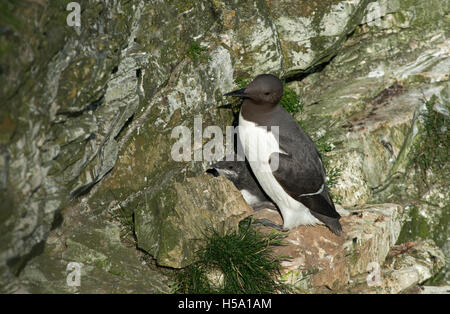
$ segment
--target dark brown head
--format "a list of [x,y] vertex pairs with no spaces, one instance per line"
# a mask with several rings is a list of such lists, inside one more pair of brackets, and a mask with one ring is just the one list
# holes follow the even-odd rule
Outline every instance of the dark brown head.
[[282,98],[283,92],[283,85],[280,79],[273,75],[269,74],[263,74],[257,76],[251,83],[244,88],[239,90],[234,91],[226,94],[223,96],[232,96],[241,97],[247,100],[255,105],[270,106],[276,106]]

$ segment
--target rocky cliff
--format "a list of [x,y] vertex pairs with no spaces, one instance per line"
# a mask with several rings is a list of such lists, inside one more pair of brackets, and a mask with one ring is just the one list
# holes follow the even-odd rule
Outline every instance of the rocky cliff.
[[[217,108],[226,104],[222,95],[260,73],[272,73],[285,79],[288,88],[299,96],[303,109],[294,115],[315,141],[325,156],[334,200],[342,206],[344,235],[339,239],[322,227],[299,228],[288,235],[289,244],[274,253],[288,256],[282,276],[301,292],[402,292],[431,278],[430,284],[449,285],[448,259],[450,255],[449,236],[448,150],[449,136],[450,0],[420,0],[233,1],[210,0],[192,1],[105,1],[79,0],[80,25],[69,23],[76,10],[66,7],[70,1],[6,0],[0,6],[0,291],[61,292],[170,292],[166,271],[159,266],[179,268],[190,264],[204,232],[209,228],[236,228],[238,221],[253,212],[230,181],[203,174],[210,162],[203,157],[211,135],[204,131],[209,125],[224,129],[233,122],[232,111]],[[172,151],[177,139],[173,131],[182,125],[193,132],[186,139],[193,160],[174,161]],[[81,286],[66,284],[72,261],[82,266]],[[366,279],[374,267],[379,267],[382,281],[371,285]],[[278,213],[265,209],[256,215],[280,219]],[[201,119],[201,135],[194,132],[197,119]]]

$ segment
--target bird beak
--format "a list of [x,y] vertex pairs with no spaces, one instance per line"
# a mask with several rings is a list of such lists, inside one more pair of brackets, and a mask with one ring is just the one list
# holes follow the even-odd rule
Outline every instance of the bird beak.
[[214,168],[214,165],[216,164],[211,165],[212,168],[207,169],[206,172],[211,174],[215,177],[221,176],[220,175],[220,174],[218,170]]
[[242,88],[242,89],[237,90],[224,94],[224,96],[243,97],[245,97],[248,95],[245,92],[246,88]]

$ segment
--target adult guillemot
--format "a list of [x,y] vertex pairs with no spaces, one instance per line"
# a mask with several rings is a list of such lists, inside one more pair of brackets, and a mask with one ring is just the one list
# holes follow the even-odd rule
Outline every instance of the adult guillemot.
[[279,104],[283,93],[283,84],[277,77],[269,74],[258,75],[247,87],[225,94],[225,96],[234,96],[244,98],[239,117],[238,135],[249,164],[258,182],[268,196],[277,204],[283,218],[283,228],[291,229],[300,225],[307,225],[324,224],[335,234],[340,235],[342,230],[339,220],[340,216],[336,211],[333,201],[329,195],[325,180],[326,177],[320,154],[311,139],[300,127],[294,118]]

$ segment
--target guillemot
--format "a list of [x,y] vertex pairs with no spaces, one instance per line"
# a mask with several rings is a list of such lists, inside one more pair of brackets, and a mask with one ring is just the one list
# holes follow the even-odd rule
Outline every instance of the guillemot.
[[340,236],[342,229],[339,220],[340,216],[336,211],[334,204],[328,192],[325,172],[320,154],[310,137],[304,132],[296,121],[279,103],[283,94],[283,85],[280,79],[273,75],[263,74],[257,76],[251,83],[244,88],[223,95],[239,97],[244,99],[239,116],[238,136],[243,148],[244,153],[259,184],[267,195],[277,204],[283,218],[283,229],[291,229],[301,225],[309,225],[324,224],[334,233]]
[[237,160],[237,156],[234,155],[230,157],[212,164],[211,165],[207,172],[215,176],[224,176],[232,182],[241,193],[244,199],[247,203],[250,206],[255,210],[259,210],[264,208],[268,208],[273,210],[277,210],[275,205],[268,197],[257,182],[256,178],[252,172],[248,163],[247,160],[241,161]]

